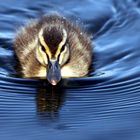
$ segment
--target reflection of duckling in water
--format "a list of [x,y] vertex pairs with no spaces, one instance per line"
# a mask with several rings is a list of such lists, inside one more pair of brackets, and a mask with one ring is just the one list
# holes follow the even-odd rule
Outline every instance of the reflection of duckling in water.
[[69,21],[64,18],[57,15],[51,15],[49,16],[45,16],[38,20],[33,20],[30,24],[25,27],[22,28],[17,35],[14,44],[14,48],[17,56],[21,65],[22,71],[22,73],[24,77],[35,78],[43,78],[47,77],[48,81],[53,85],[56,85],[61,79],[61,77],[82,77],[88,74],[88,71],[90,64],[91,66],[92,52],[90,37],[87,34],[81,31],[80,28],[73,24]]
[[46,86],[44,86],[42,85],[38,90],[37,96],[36,98],[37,104],[37,108],[38,112],[57,112],[61,106],[64,101],[64,95],[62,89],[58,87],[54,87],[50,88],[49,86],[46,90]]

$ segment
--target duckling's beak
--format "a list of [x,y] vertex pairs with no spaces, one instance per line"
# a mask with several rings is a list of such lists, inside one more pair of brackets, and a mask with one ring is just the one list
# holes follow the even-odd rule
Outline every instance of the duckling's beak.
[[57,84],[61,79],[61,75],[60,66],[57,60],[49,60],[48,64],[47,73],[47,80],[53,85],[57,85]]

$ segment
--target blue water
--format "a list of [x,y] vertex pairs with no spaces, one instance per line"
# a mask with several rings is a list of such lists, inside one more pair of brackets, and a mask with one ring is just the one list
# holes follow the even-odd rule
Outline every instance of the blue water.
[[[76,0],[67,1],[61,0],[43,0],[37,1],[21,0],[5,0],[0,2],[0,140],[13,140],[17,139],[22,140],[39,140],[43,139],[50,140],[132,140],[140,140],[140,1],[138,0]],[[88,32],[92,35],[92,40],[94,48],[94,58],[89,77],[74,79],[65,79],[59,87],[54,88],[44,85],[44,81],[39,80],[25,79],[21,78],[19,74],[17,74],[16,67],[17,62],[14,56],[14,51],[12,45],[14,39],[18,28],[26,24],[31,19],[37,18],[43,15],[53,13],[58,12],[77,23]]]

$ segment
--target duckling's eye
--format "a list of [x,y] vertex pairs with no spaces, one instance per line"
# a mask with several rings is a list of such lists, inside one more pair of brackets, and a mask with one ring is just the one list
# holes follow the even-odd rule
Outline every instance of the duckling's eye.
[[44,46],[41,45],[41,49],[44,53],[45,51],[45,50]]
[[62,53],[65,49],[65,44],[64,44],[61,49],[61,51]]
[[62,46],[61,51],[62,52],[69,46],[68,43],[66,43]]

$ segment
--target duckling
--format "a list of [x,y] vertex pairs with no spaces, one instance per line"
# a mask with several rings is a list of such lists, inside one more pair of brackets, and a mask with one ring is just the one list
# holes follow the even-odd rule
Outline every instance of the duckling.
[[21,66],[21,70],[23,77],[28,78],[37,78],[42,79],[46,78],[52,85],[56,85],[61,79],[61,78],[80,77],[86,76],[88,74],[92,59],[92,50],[90,36],[83,32],[79,27],[62,16],[58,15],[46,15],[39,19],[33,20],[24,27],[21,28],[17,33],[14,43],[14,49]]

